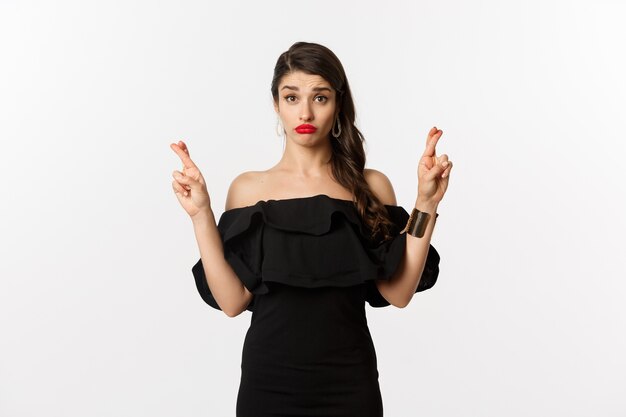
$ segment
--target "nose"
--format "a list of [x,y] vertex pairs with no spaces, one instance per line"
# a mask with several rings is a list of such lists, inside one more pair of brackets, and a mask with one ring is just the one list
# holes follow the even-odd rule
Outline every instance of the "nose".
[[313,115],[309,105],[306,101],[302,106],[301,113],[301,120],[305,121],[309,121],[312,119]]

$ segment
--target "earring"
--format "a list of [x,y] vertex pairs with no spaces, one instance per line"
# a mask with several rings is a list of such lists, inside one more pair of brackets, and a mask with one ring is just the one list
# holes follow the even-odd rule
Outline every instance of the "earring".
[[280,120],[277,116],[277,121],[276,130],[277,136],[283,136],[284,132],[284,128],[280,122]]
[[336,138],[338,138],[341,134],[341,126],[339,118],[338,117],[336,118],[338,129],[339,130],[336,134],[334,131],[334,124],[331,130],[331,134]]

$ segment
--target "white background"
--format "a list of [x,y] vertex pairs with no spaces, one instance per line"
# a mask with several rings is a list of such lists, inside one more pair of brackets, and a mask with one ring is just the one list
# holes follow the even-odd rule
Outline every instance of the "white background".
[[626,302],[624,156],[626,93],[624,48],[626,7],[622,1],[495,1],[278,2],[22,1],[0,0],[0,173],[2,177],[0,291],[0,415],[4,417],[233,416],[240,374],[241,351],[251,312],[231,318],[203,303],[196,290],[190,268],[200,258],[190,220],[173,195],[171,172],[182,167],[168,144],[183,138],[206,178],[216,217],[221,215],[229,182],[242,171],[268,169],[284,151],[271,104],[270,83],[276,58],[298,40],[321,43],[337,53],[346,70],[357,108],[357,124],[366,136],[367,166],[384,172],[394,184],[399,204],[410,210],[417,194],[417,163],[432,125],[444,130],[438,149],[455,163],[432,241],[442,256],[439,281],[431,290],[417,294],[406,309],[366,307],[377,352],[385,416],[626,416]]

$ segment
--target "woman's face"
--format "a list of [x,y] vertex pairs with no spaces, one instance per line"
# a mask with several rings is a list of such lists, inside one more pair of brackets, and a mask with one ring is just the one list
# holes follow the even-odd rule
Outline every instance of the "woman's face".
[[[299,71],[283,76],[278,88],[278,103],[273,104],[288,137],[298,142],[314,142],[328,138],[334,122],[336,109],[336,102],[335,91],[325,79],[318,75],[312,75]],[[307,129],[301,125],[312,125],[315,129]]]

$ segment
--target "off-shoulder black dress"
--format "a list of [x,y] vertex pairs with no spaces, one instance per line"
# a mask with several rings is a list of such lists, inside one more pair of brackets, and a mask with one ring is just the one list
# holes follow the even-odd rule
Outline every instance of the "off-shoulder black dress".
[[[236,406],[236,417],[302,416],[329,417],[383,417],[383,405],[378,380],[377,360],[365,313],[365,300],[373,307],[390,306],[376,288],[375,279],[388,280],[401,262],[406,246],[406,233],[400,233],[409,218],[407,211],[399,206],[385,205],[394,224],[393,239],[382,242],[371,241],[354,202],[320,195],[280,200],[259,201],[254,205],[227,210],[219,217],[218,228],[223,242],[225,258],[246,287],[255,295],[246,309],[252,312],[251,323],[244,341],[241,366],[241,377]],[[423,274],[416,292],[426,290],[435,284],[439,270],[439,255],[431,244]],[[213,308],[220,309],[208,287],[201,259],[192,268],[197,288],[203,300]]]

